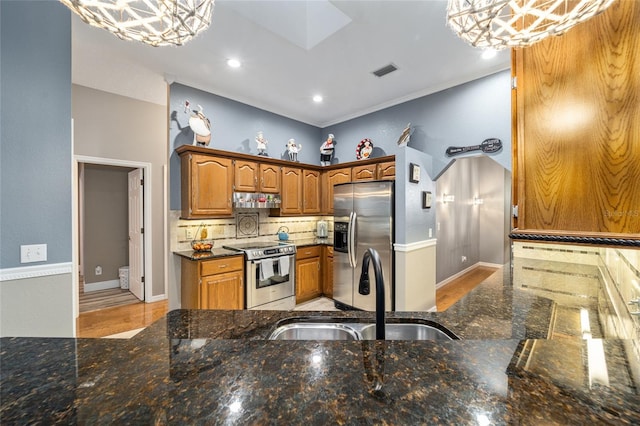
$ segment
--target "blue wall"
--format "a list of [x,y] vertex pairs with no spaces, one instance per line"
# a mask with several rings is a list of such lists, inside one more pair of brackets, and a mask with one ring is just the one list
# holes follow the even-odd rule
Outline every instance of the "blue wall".
[[479,145],[484,139],[496,137],[503,141],[503,151],[490,156],[508,170],[511,170],[511,104],[510,71],[506,70],[477,80],[391,107],[323,129],[323,134],[334,133],[337,143],[334,157],[341,162],[355,161],[355,148],[361,139],[370,138],[376,148],[373,156],[393,155],[398,153],[397,140],[409,121],[413,127],[409,146],[432,156],[433,163],[432,169],[427,171],[435,180],[452,160],[444,154],[448,146],[458,146]]
[[1,86],[0,123],[0,191],[1,195],[0,214],[0,269],[24,266],[20,264],[20,245],[46,243],[48,247],[48,263],[70,262],[72,258],[71,229],[71,163],[71,18],[69,9],[56,1],[0,1],[0,82]]
[[302,144],[302,149],[298,156],[299,161],[303,163],[319,165],[319,147],[322,142],[321,132],[319,128],[229,99],[176,83],[170,86],[170,114],[174,114],[176,119],[170,121],[170,209],[180,210],[180,165],[179,156],[173,151],[179,146],[193,143],[193,134],[188,126],[189,114],[184,112],[184,101],[188,100],[192,110],[201,104],[204,113],[211,121],[212,137],[209,148],[257,155],[257,148],[254,140],[258,131],[262,131],[268,141],[267,152],[271,158],[288,159],[286,152],[286,142],[293,137],[297,144]]
[[[268,152],[271,157],[286,159],[285,142],[292,137],[304,147],[298,159],[303,163],[319,165],[319,146],[329,133],[334,133],[337,144],[333,163],[356,161],[356,147],[363,138],[370,138],[375,146],[373,156],[396,155],[401,151],[396,142],[407,123],[411,123],[412,131],[409,147],[427,154],[430,158],[425,162],[426,172],[431,179],[436,179],[453,160],[445,154],[446,147],[476,145],[488,138],[498,138],[502,140],[503,150],[490,156],[506,169],[511,170],[511,85],[510,69],[474,81],[321,129],[225,98],[175,83],[171,85],[170,111],[175,113],[178,122],[171,120],[170,127],[171,210],[180,210],[180,168],[179,157],[172,151],[180,145],[193,143],[193,134],[188,127],[188,114],[184,112],[183,102],[188,99],[192,108],[202,105],[204,112],[212,121],[212,137],[211,148],[253,154],[257,154],[254,138],[257,131],[262,130],[269,141]],[[431,226],[434,220],[431,216],[429,220]],[[187,128],[180,131],[179,126]]]

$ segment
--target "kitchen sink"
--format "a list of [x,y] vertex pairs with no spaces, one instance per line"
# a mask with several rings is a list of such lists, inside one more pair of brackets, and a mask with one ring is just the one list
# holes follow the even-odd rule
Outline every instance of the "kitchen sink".
[[339,323],[292,323],[279,326],[269,337],[270,340],[359,340],[356,330]]
[[[364,322],[341,322],[323,318],[290,318],[279,324],[269,337],[270,340],[375,340],[376,332],[376,327],[374,323]],[[391,322],[385,323],[385,340],[427,340],[438,341],[459,339],[456,335],[438,324],[430,321],[422,320],[415,320],[399,321],[395,319]]]
[[[454,338],[441,330],[430,325],[419,323],[387,323],[385,326],[385,340],[431,340],[435,341],[450,340]],[[376,328],[375,323],[361,329],[360,333],[362,340],[375,340],[376,336]]]

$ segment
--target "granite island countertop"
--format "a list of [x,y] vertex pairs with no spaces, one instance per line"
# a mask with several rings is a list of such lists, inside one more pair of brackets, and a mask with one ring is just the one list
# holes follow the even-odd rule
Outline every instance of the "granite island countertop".
[[[445,313],[388,313],[389,319],[406,318],[435,321],[457,334],[462,339],[444,342],[418,341],[273,341],[265,339],[280,320],[292,317],[325,317],[374,321],[373,312],[229,311],[175,310],[130,340],[94,339],[6,338],[0,339],[1,424],[45,423],[82,424],[424,424],[638,424],[640,399],[633,373],[637,363],[630,353],[632,341],[615,339],[545,339],[552,311],[550,301],[512,287],[508,273],[496,273]],[[587,356],[597,350],[608,379],[598,381],[596,367]],[[381,390],[374,389],[378,380],[383,383]]]

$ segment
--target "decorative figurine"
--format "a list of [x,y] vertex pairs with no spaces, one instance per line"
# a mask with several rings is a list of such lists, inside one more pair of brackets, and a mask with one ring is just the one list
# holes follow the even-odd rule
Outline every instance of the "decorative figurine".
[[300,152],[302,148],[302,144],[296,145],[295,140],[295,139],[291,138],[287,143],[287,149],[290,161],[293,161],[298,162],[297,154]]
[[326,166],[331,165],[334,153],[336,143],[334,140],[334,135],[329,133],[327,140],[321,145],[320,150],[321,155],[320,156],[320,162],[321,166]]
[[256,136],[255,140],[257,144],[258,155],[263,156],[268,156],[267,152],[266,152],[268,141],[264,138],[263,133],[262,131],[259,131]]
[[410,137],[411,127],[411,123],[408,123],[406,127],[403,131],[398,140],[397,144],[400,146],[405,146],[408,144]]
[[209,119],[203,114],[203,110],[202,106],[198,105],[199,111],[193,110],[193,114],[189,117],[189,125],[191,129],[194,133],[193,145],[204,146],[208,146],[210,142],[211,138],[211,124]]
[[361,140],[356,149],[356,160],[366,159],[370,157],[373,151],[373,142],[368,138],[364,138],[366,139]]

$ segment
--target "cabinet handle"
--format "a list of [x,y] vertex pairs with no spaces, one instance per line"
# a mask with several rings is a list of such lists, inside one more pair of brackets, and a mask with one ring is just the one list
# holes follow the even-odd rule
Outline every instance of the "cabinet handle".
[[229,266],[226,264],[222,264],[224,265],[219,265],[219,268],[226,268]]

